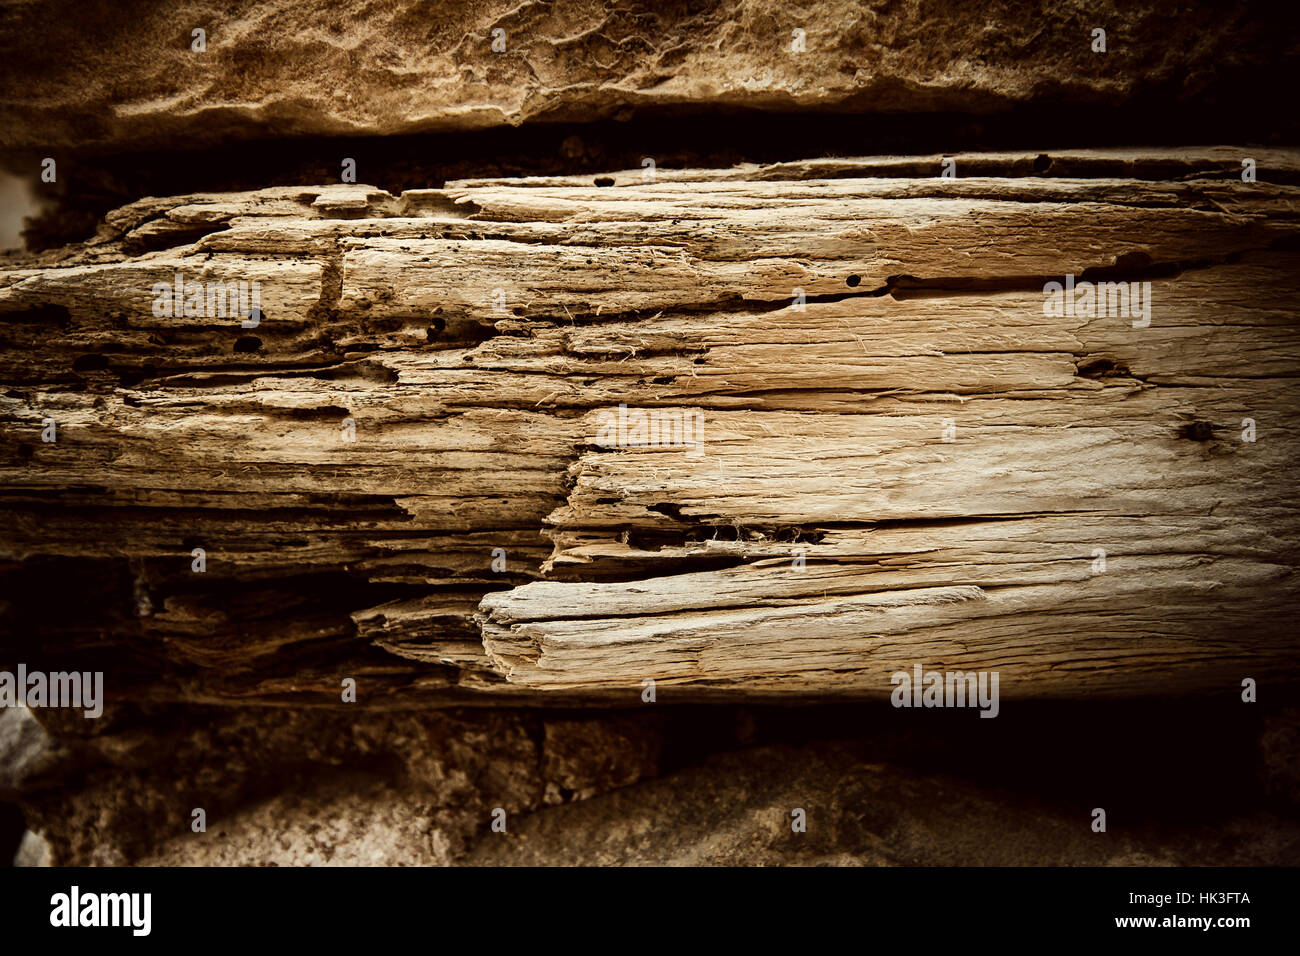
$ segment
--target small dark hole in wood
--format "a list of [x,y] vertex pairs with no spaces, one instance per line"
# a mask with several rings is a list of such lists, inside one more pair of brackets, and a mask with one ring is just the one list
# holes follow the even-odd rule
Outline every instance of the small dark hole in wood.
[[615,180],[610,177],[599,177],[594,180],[595,185],[598,187],[609,187],[615,185]]
[[846,280],[846,284],[850,287],[856,287],[861,283],[861,278],[856,274],[850,274]]
[[1131,251],[1120,255],[1116,258],[1115,267],[1118,271],[1130,269],[1136,270],[1146,268],[1152,265],[1152,259],[1147,253],[1140,251]]
[[108,362],[105,356],[97,354],[88,354],[77,357],[73,363],[73,370],[79,372],[103,370],[107,368]]
[[1040,154],[1034,159],[1032,168],[1034,172],[1041,175],[1046,173],[1051,168],[1053,161],[1047,154]]
[[340,420],[347,418],[349,413],[345,407],[329,405],[331,406],[320,406],[316,408],[295,408],[290,411],[290,417],[296,420],[333,419]]
[[156,369],[151,365],[144,365],[139,368],[122,370],[119,374],[120,381],[123,386],[129,388],[133,388],[142,383],[145,379],[153,377],[156,373]]
[[1126,376],[1131,374],[1128,368],[1109,359],[1098,359],[1079,365],[1079,375],[1084,378],[1097,379]]
[[253,336],[240,336],[234,344],[234,352],[249,353],[258,351],[262,346],[262,342],[260,338]]
[[1178,434],[1180,438],[1200,442],[1210,441],[1213,437],[1213,427],[1210,422],[1202,421],[1196,421],[1179,427]]

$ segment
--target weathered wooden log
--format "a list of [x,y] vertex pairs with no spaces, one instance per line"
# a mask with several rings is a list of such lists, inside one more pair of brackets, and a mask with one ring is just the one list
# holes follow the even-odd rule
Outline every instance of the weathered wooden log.
[[[465,181],[393,195],[367,186],[323,186],[141,200],[110,215],[96,238],[0,272],[5,594],[4,658],[107,662],[123,698],[337,702],[340,678],[357,678],[363,702],[634,701],[648,679],[673,698],[887,696],[897,670],[999,671],[1003,697],[1232,690],[1243,681],[1297,677],[1295,431],[1300,332],[1292,291],[1300,229],[1300,153],[1226,149],[954,156],[956,178],[942,178],[943,157],[846,160],[587,178]],[[1257,165],[1257,183],[1240,176],[1245,157]]]

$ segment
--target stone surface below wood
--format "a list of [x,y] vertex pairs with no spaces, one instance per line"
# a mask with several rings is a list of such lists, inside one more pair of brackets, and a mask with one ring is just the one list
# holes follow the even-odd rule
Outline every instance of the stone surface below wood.
[[[625,712],[547,714],[516,710],[373,713],[189,707],[110,712],[92,734],[70,722],[53,727],[40,754],[41,773],[0,782],[0,799],[19,801],[30,829],[19,852],[20,865],[1177,865],[1293,864],[1300,849],[1294,798],[1296,753],[1276,745],[1295,729],[1295,714],[1192,701],[1145,702],[1125,707],[1034,708],[990,722],[952,711],[924,721],[882,705],[872,709],[656,708]],[[1,711],[0,767],[11,759],[25,711]],[[1092,813],[1098,805],[1108,812],[1107,832],[1094,832]],[[806,829],[792,826],[803,809]]]

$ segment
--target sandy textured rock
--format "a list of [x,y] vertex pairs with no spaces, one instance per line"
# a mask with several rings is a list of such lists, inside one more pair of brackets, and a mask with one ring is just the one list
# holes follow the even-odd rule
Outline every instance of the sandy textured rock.
[[22,788],[31,786],[33,780],[59,762],[66,754],[61,753],[59,744],[39,722],[30,710],[6,707],[0,710],[0,797],[11,798]]
[[[451,714],[335,712],[232,708],[223,710],[149,710],[117,719],[118,726],[84,743],[81,760],[42,780],[25,780],[18,793],[35,836],[23,859],[38,857],[41,842],[52,865],[118,865],[137,862],[216,865],[236,863],[303,865],[442,864],[464,851],[467,840],[497,806],[513,815],[598,794],[658,774],[662,722],[650,714],[640,720],[550,719],[513,711]],[[207,831],[193,830],[195,808],[204,809]]]
[[[31,826],[16,860],[19,865],[1089,865],[1293,864],[1300,850],[1300,834],[1286,801],[1270,809],[1259,804],[1251,741],[1253,712],[1240,706],[1183,703],[1157,713],[1142,707],[1060,710],[1006,716],[992,723],[952,711],[928,721],[881,706],[874,709],[688,708],[552,717],[507,710],[486,714],[301,714],[256,708],[171,709],[140,714],[99,735],[100,755],[63,779],[25,788],[19,795]],[[157,744],[128,766],[110,756],[134,748],[114,737],[152,738]],[[1110,814],[1106,833],[1092,831],[1092,809],[1100,804]],[[206,831],[191,830],[191,810],[206,808]],[[795,809],[806,811],[806,832],[792,830]],[[497,810],[504,811],[505,832],[491,827]],[[1134,734],[1136,717],[1150,736]]]
[[[917,776],[895,767],[856,760],[851,748],[828,746],[808,748],[765,748],[722,756],[674,777],[528,817],[511,833],[481,836],[466,862],[472,865],[648,865],[655,866],[856,865],[1168,865],[1196,862],[1159,849],[1153,852],[1126,834],[1094,834],[1083,822],[1028,806],[1009,806],[1005,799],[951,779]],[[805,832],[793,830],[795,810],[804,810]]]
[[[625,118],[637,110],[726,108],[847,113],[992,112],[1020,105],[1119,104],[1130,100],[1223,107],[1264,94],[1276,77],[1294,75],[1296,55],[1283,14],[1248,3],[1035,4],[987,0],[956,5],[919,0],[887,5],[824,0],[793,6],[768,0],[738,0],[706,5],[502,1],[432,5],[397,0],[367,4],[363,11],[324,2],[240,2],[217,7],[180,0],[139,5],[126,17],[117,5],[66,0],[8,0],[0,14],[0,126],[4,146],[101,146],[116,149],[211,145],[237,138],[315,134],[387,134],[431,130],[463,130],[542,121]],[[1107,53],[1093,53],[1093,29],[1107,30]],[[206,30],[206,52],[192,52],[192,30]],[[796,30],[802,30],[806,53],[793,52]]]

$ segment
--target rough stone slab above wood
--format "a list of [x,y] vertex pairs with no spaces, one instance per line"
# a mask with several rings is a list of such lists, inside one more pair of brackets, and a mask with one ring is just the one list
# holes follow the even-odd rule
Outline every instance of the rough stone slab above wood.
[[[917,1],[883,5],[826,0],[792,6],[771,0],[678,6],[615,2],[517,3],[511,0],[433,7],[407,0],[368,4],[364,16],[326,0],[233,3],[217,8],[190,0],[164,0],[124,18],[118,6],[69,0],[25,0],[5,4],[0,28],[0,143],[6,146],[96,146],[119,150],[273,137],[368,135],[485,129],[534,122],[622,120],[648,109],[841,114],[844,123],[897,122],[909,114],[990,114],[1020,106],[1061,107],[1056,121],[1068,127],[1076,118],[1066,107],[1148,102],[1154,107],[1249,108],[1248,94],[1264,95],[1273,80],[1294,75],[1296,57],[1284,12],[1246,3],[1100,2],[1077,6],[983,0],[938,6]],[[1107,30],[1105,55],[1093,50],[1098,28]]]

